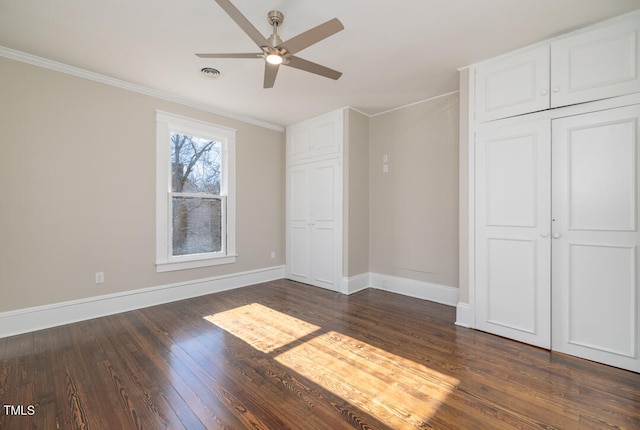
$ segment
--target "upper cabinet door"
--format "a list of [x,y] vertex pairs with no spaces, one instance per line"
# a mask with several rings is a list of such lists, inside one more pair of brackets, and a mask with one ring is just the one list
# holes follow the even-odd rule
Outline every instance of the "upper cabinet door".
[[546,109],[550,107],[549,96],[549,65],[550,57],[548,44],[536,48],[514,54],[481,64],[476,69],[475,83],[476,87],[475,114],[476,121],[487,121]]
[[340,155],[342,149],[343,135],[343,110],[338,110],[292,126],[288,127],[286,132],[287,148],[287,162],[292,163],[309,160],[320,157],[336,157]]
[[552,43],[551,48],[551,108],[622,95],[640,91],[640,41],[637,33],[640,28],[640,17],[564,38]]
[[312,150],[314,139],[314,129],[311,127],[299,127],[293,126],[287,128],[286,134],[287,152],[288,152],[287,157],[289,162],[308,158],[313,156]]

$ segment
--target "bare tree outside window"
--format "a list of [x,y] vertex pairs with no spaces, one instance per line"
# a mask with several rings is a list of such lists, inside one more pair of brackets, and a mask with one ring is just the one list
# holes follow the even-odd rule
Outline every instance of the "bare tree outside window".
[[225,213],[224,209],[225,199],[220,194],[221,189],[222,147],[220,142],[184,134],[171,133],[171,168],[172,208],[172,255],[181,255],[218,252],[223,250],[223,236],[222,232]]

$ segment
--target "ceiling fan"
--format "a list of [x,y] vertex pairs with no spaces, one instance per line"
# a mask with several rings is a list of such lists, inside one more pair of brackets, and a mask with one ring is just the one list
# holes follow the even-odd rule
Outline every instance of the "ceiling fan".
[[298,52],[344,29],[342,23],[336,18],[330,20],[283,42],[277,32],[278,26],[282,24],[284,16],[280,11],[273,10],[268,13],[268,19],[273,28],[273,33],[267,40],[229,0],[215,0],[222,8],[236,23],[261,49],[262,53],[249,53],[195,54],[201,58],[261,58],[265,59],[264,88],[273,88],[280,64],[336,80],[340,77],[342,73],[293,55]]

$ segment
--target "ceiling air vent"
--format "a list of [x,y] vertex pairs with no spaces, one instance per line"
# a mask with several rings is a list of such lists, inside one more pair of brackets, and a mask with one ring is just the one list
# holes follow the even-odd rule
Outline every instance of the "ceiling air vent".
[[220,71],[214,68],[206,67],[201,69],[201,73],[205,76],[211,78],[217,78],[221,75]]

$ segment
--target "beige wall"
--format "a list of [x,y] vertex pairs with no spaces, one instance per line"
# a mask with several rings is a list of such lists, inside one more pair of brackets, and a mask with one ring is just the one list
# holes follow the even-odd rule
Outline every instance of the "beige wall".
[[[260,127],[144,95],[6,59],[0,58],[0,131],[2,150],[0,167],[0,312],[161,285],[280,265],[284,263],[284,133]],[[236,264],[158,274],[155,270],[155,109],[190,117],[237,129],[237,248],[239,256]],[[106,283],[95,285],[94,276],[97,271],[105,272]],[[276,252],[276,260],[269,258],[272,250]]]
[[[285,138],[283,133],[141,94],[0,57],[0,129],[3,148],[0,169],[0,312],[275,266],[284,263]],[[369,272],[385,274],[457,287],[458,283],[458,165],[458,125],[458,94],[453,94],[369,118],[348,108],[346,120],[345,201],[345,275],[350,277]],[[157,109],[237,129],[237,247],[239,256],[236,264],[164,273],[155,272],[155,113]],[[382,174],[382,155],[388,153],[390,173]],[[105,273],[106,283],[96,285],[93,278],[98,270]],[[269,258],[272,250],[276,252],[276,260]]]
[[[396,276],[458,288],[458,185],[459,141],[458,93],[427,101],[373,117],[370,121],[370,177],[370,272]],[[389,156],[389,173],[383,173],[383,153]]]
[[345,184],[344,205],[345,216],[344,225],[345,248],[343,274],[348,277],[369,273],[369,118],[351,109],[345,109],[345,171],[344,180]]

